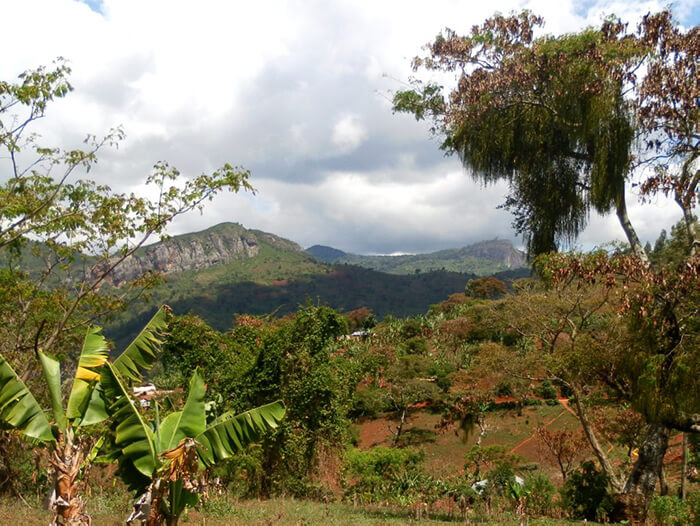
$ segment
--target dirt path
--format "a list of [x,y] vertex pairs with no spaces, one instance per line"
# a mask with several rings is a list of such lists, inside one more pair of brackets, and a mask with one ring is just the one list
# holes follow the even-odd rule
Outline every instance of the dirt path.
[[[511,449],[510,454],[514,454],[520,448],[531,441],[536,437],[535,431],[529,437],[523,440]],[[555,417],[546,423],[545,423],[543,427],[547,427],[553,423],[566,413],[566,411],[563,411]],[[561,404],[569,411],[573,413],[570,408],[569,409],[567,405]]]

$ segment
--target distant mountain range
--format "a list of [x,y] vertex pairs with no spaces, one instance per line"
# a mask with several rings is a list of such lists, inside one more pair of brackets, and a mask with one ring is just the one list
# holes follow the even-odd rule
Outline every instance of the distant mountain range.
[[448,249],[430,253],[409,255],[360,255],[348,253],[331,247],[315,245],[305,251],[320,260],[332,264],[350,264],[392,274],[409,274],[442,270],[455,272],[470,273],[482,276],[528,266],[525,253],[514,248],[510,242],[502,240],[491,240],[477,243],[458,249]]
[[365,307],[371,308],[380,319],[387,315],[404,316],[424,313],[430,305],[446,299],[451,293],[463,291],[468,281],[493,270],[504,280],[530,274],[528,269],[516,266],[525,263],[524,256],[507,242],[490,241],[459,249],[412,256],[357,256],[327,247],[313,247],[306,252],[296,243],[259,230],[249,230],[238,224],[223,223],[203,231],[173,237],[141,249],[119,267],[109,281],[116,287],[150,269],[162,271],[167,281],[153,290],[148,304],[134,305],[120,317],[120,323],[107,328],[106,333],[121,343],[140,328],[158,304],[169,304],[176,314],[195,313],[220,330],[231,328],[236,313],[283,315],[294,311],[307,300],[323,303],[342,311]]

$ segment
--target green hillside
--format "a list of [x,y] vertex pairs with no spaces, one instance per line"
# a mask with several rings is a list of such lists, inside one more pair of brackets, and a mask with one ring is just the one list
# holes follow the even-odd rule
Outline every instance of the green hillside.
[[525,254],[514,248],[510,242],[502,240],[490,240],[457,249],[448,249],[430,253],[405,255],[361,255],[349,253],[331,247],[316,245],[308,248],[307,252],[319,260],[327,263],[355,265],[392,274],[410,274],[435,271],[445,271],[474,274],[484,276],[507,270],[527,267]]

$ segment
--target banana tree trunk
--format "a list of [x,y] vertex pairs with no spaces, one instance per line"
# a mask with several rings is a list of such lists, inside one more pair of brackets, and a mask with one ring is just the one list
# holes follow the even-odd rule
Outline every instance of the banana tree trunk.
[[52,450],[49,461],[54,474],[54,483],[49,502],[49,507],[54,513],[51,525],[80,526],[90,526],[92,522],[90,517],[84,511],[85,504],[80,495],[81,483],[78,477],[84,457],[82,450],[78,445],[74,444],[70,433],[62,434]]
[[622,492],[615,496],[615,506],[612,517],[616,521],[627,520],[634,524],[643,524],[646,519],[649,504],[653,496],[668,445],[669,437],[669,429],[660,424],[652,424],[648,430],[643,443],[639,450],[639,456],[635,464]]

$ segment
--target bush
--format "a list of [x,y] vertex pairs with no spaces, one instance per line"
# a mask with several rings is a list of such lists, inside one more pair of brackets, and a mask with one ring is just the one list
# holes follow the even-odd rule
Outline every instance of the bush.
[[601,520],[612,510],[613,500],[608,490],[609,480],[605,473],[597,470],[593,462],[587,461],[582,463],[579,469],[570,475],[561,491],[563,504],[572,514],[574,518],[592,520]]
[[401,338],[408,339],[414,338],[422,334],[422,323],[417,319],[408,319],[404,321],[400,331]]
[[384,447],[376,447],[369,450],[350,449],[345,456],[345,466],[343,470],[343,481],[347,486],[346,495],[356,496],[366,502],[377,502],[393,498],[396,492],[405,486],[407,482],[424,480],[419,465],[424,456],[422,452],[405,449],[396,449]]
[[536,394],[542,398],[546,400],[552,400],[556,399],[558,394],[556,389],[549,380],[544,380],[535,390]]
[[648,515],[653,522],[661,526],[682,526],[691,523],[690,518],[690,512],[688,504],[675,496],[655,496],[650,505]]
[[450,375],[455,371],[454,367],[445,363],[435,363],[430,368],[429,372],[430,376],[434,376],[436,379],[436,384],[444,393],[448,392],[453,383],[452,379]]
[[427,354],[428,349],[426,341],[421,337],[414,337],[409,339],[403,344],[402,349],[405,354],[412,355],[423,355]]
[[686,503],[687,501],[690,512],[693,517],[693,526],[700,526],[700,491],[692,491],[688,493]]
[[372,386],[358,388],[354,394],[351,407],[350,416],[354,418],[364,416],[373,417],[380,413],[390,410],[391,406],[390,401],[386,394],[382,389]]
[[513,395],[513,391],[509,382],[502,381],[495,387],[495,392],[496,396],[501,397],[509,397]]
[[487,472],[486,477],[489,482],[489,489],[492,494],[503,495],[507,495],[510,488],[515,482],[515,474],[512,465],[506,460],[500,462],[496,467]]
[[524,485],[524,491],[527,496],[526,503],[526,507],[529,513],[536,515],[544,515],[548,514],[552,507],[552,499],[555,492],[555,487],[547,475],[543,473],[535,473],[526,479]]

